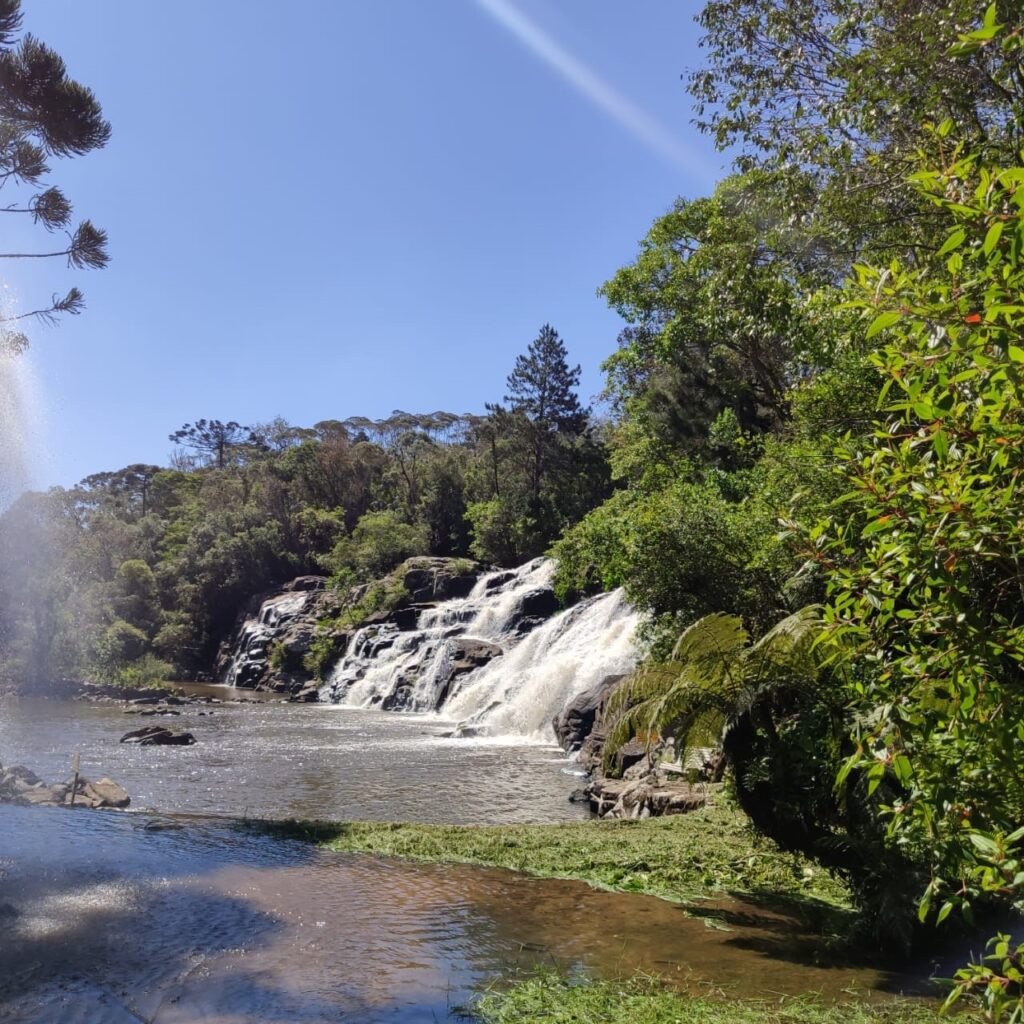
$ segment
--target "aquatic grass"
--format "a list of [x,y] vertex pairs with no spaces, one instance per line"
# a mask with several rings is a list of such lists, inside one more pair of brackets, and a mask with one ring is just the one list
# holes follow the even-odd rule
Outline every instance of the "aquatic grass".
[[769,898],[801,905],[806,912],[851,913],[848,893],[842,883],[804,859],[778,851],[772,844],[755,836],[740,811],[720,803],[684,815],[633,821],[587,821],[553,825],[450,825],[368,822],[291,822],[260,825],[279,835],[313,841],[334,850],[433,862],[468,863],[506,868],[537,876],[578,879],[600,888],[646,894],[681,902],[729,894]]
[[768,1001],[723,999],[678,992],[651,978],[637,976],[626,981],[576,981],[552,973],[528,977],[484,994],[465,1014],[465,1019],[482,1024],[938,1024],[951,1018],[940,1016],[937,1005],[906,1001],[828,1003],[805,997]]

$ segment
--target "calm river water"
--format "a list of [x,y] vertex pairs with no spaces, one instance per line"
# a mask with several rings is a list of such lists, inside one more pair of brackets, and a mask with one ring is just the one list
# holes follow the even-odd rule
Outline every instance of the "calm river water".
[[[576,766],[556,747],[500,745],[493,741],[445,737],[452,726],[431,716],[399,714],[325,705],[304,705],[265,701],[245,704],[185,705],[175,717],[141,717],[112,702],[9,700],[0,709],[0,763],[25,764],[49,783],[69,779],[72,753],[81,753],[83,775],[94,779],[107,774],[128,789],[134,809],[277,818],[287,817],[475,823],[552,822],[588,817],[586,809],[568,801],[579,782]],[[192,746],[141,747],[118,742],[126,731],[153,724],[194,733],[198,743]],[[203,692],[230,695],[228,688],[207,687]]]
[[898,989],[899,981],[864,969],[814,967],[803,962],[797,922],[757,906],[733,902],[720,906],[729,927],[710,929],[679,907],[650,897],[598,892],[581,883],[533,879],[505,871],[464,866],[425,865],[324,852],[302,843],[272,839],[224,821],[4,806],[0,808],[0,1020],[25,1024],[191,1024],[195,1022],[339,1022],[421,1024],[460,1019],[457,1012],[486,984],[541,964],[613,977],[647,970],[698,990],[769,997],[814,990],[842,998],[843,990]]

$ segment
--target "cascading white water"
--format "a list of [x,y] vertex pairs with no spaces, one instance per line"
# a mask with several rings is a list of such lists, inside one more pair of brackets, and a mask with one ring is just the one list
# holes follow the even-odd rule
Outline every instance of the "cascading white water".
[[284,620],[304,610],[308,595],[305,591],[276,596],[262,603],[255,618],[250,618],[245,621],[235,642],[234,655],[223,681],[229,685],[236,685],[240,667],[258,657],[266,658],[268,646],[273,639],[275,632]]
[[[506,736],[545,742],[553,740],[551,720],[574,696],[609,675],[627,672],[637,662],[633,639],[639,618],[619,591],[591,598],[538,624],[529,618],[550,595],[554,563],[540,558],[513,571],[497,571],[481,577],[467,598],[449,600],[421,612],[415,629],[403,630],[393,623],[369,625],[359,630],[321,693],[321,699],[356,706],[378,705],[437,712],[461,722],[463,734]],[[457,651],[474,642],[500,647],[502,655],[452,681],[452,663]]]
[[415,630],[404,631],[392,623],[366,626],[356,632],[345,657],[337,664],[321,698],[356,706],[391,703],[400,689],[409,688],[403,695],[402,706],[410,710],[433,711],[444,698],[442,691],[449,678],[456,640],[468,638],[505,646],[514,641],[514,631],[522,616],[522,609],[531,596],[549,590],[554,564],[539,558],[513,571],[499,571],[482,576],[466,598],[447,600],[420,613]]
[[445,716],[459,720],[463,730],[491,736],[510,736],[539,741],[553,739],[552,720],[576,696],[610,676],[628,673],[637,663],[635,635],[640,616],[626,602],[621,589],[589,599],[555,616],[529,635],[502,659],[497,659],[474,673],[444,709]]

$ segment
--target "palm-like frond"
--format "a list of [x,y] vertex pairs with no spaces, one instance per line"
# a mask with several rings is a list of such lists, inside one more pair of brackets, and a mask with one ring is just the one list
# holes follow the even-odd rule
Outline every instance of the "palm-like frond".
[[606,743],[606,754],[610,755],[635,736],[645,736],[648,740],[671,727],[683,746],[693,746],[689,736],[719,734],[743,679],[741,656],[749,637],[739,617],[717,613],[700,619],[681,634],[668,661],[643,665],[620,685],[609,700],[608,713],[614,722]]
[[819,610],[814,606],[802,609],[783,620],[752,646],[747,646],[749,638],[738,617],[718,612],[700,619],[681,634],[668,661],[645,664],[624,681],[610,697],[607,713],[613,724],[605,744],[606,762],[623,745],[639,735],[649,743],[667,732],[673,733],[683,764],[694,747],[718,745],[724,729],[770,689],[816,686],[826,653],[816,645],[821,632]]

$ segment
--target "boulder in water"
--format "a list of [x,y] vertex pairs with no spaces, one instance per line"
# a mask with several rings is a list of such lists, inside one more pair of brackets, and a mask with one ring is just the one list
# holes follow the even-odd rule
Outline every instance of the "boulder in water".
[[607,676],[579,694],[553,719],[552,724],[559,743],[566,752],[576,752],[580,750],[593,731],[599,715],[612,691],[625,676],[621,674]]
[[0,770],[0,802],[7,802],[27,806],[72,806],[96,809],[103,808],[123,809],[130,804],[130,797],[126,790],[107,776],[94,783],[79,775],[72,802],[72,782],[50,786],[28,769],[21,766],[11,766]]
[[191,733],[185,732],[176,733],[164,727],[156,726],[151,726],[129,732],[121,737],[120,743],[132,743],[140,745],[191,745],[196,742],[195,738]]

